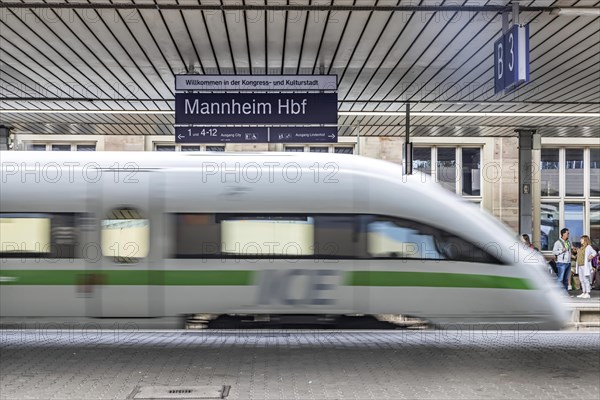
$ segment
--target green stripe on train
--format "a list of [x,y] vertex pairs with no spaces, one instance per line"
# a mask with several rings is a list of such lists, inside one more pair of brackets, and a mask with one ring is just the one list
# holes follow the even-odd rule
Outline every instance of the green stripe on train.
[[[215,286],[219,285],[236,286],[254,285],[254,271],[237,270],[199,271],[166,270],[162,271],[126,270],[1,270],[0,274],[0,285],[155,285],[178,286]],[[534,288],[526,279],[510,277],[470,274],[421,272],[367,271],[347,272],[345,286],[406,287],[444,287],[467,288],[490,288],[527,290]]]
[[529,290],[534,288],[528,280],[522,278],[499,276],[470,274],[448,273],[418,272],[357,271],[349,274],[346,285],[353,286],[404,287],[442,287],[465,288],[487,288],[506,289]]
[[5,285],[127,285],[174,285],[203,286],[226,285],[235,286],[252,285],[254,271],[234,270],[212,271],[161,271],[129,270],[0,270],[0,284]]

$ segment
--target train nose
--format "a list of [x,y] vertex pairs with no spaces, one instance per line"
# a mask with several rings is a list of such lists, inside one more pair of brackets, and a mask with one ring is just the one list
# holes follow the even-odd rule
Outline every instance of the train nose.
[[547,305],[550,310],[550,319],[546,328],[552,330],[559,330],[565,328],[571,320],[572,315],[572,311],[568,306],[569,297],[568,296],[562,287],[555,286],[549,290],[546,297],[547,299]]

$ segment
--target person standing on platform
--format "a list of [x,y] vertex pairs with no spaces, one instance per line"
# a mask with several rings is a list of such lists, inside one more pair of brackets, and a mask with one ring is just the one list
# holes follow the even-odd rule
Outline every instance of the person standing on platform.
[[592,266],[591,263],[592,259],[596,256],[596,251],[590,245],[590,241],[588,235],[581,235],[581,248],[578,249],[577,258],[577,267],[582,289],[582,294],[576,297],[580,298],[587,299],[590,299]]
[[521,241],[525,247],[531,248],[537,251],[539,251],[531,242],[530,238],[528,234],[522,234],[521,237]]
[[569,278],[571,266],[571,258],[572,248],[569,239],[569,231],[567,228],[563,228],[560,232],[560,237],[554,244],[553,249],[553,253],[557,258],[556,262],[557,266],[557,279],[564,287],[568,293]]

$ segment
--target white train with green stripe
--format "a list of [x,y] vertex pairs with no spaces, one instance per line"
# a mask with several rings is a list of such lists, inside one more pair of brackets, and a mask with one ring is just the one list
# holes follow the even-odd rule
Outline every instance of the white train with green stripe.
[[0,202],[0,315],[2,323],[95,323],[104,326],[115,321],[133,321],[143,326],[166,326],[189,314],[310,315],[398,314],[424,319],[433,324],[475,324],[480,326],[558,328],[567,320],[561,292],[547,274],[543,257],[519,246],[515,235],[486,213],[418,174],[406,177],[396,164],[351,155],[287,153],[92,153],[2,152]]

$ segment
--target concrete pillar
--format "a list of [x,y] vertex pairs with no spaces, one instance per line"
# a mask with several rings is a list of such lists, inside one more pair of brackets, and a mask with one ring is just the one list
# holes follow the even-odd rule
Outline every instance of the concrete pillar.
[[7,127],[3,125],[0,125],[0,150],[9,150],[9,142],[10,128]]
[[532,239],[533,225],[533,190],[532,186],[534,165],[533,162],[533,137],[536,130],[528,129],[516,129],[519,136],[519,158],[518,156],[519,170],[518,180],[519,182],[519,234],[528,234]]

